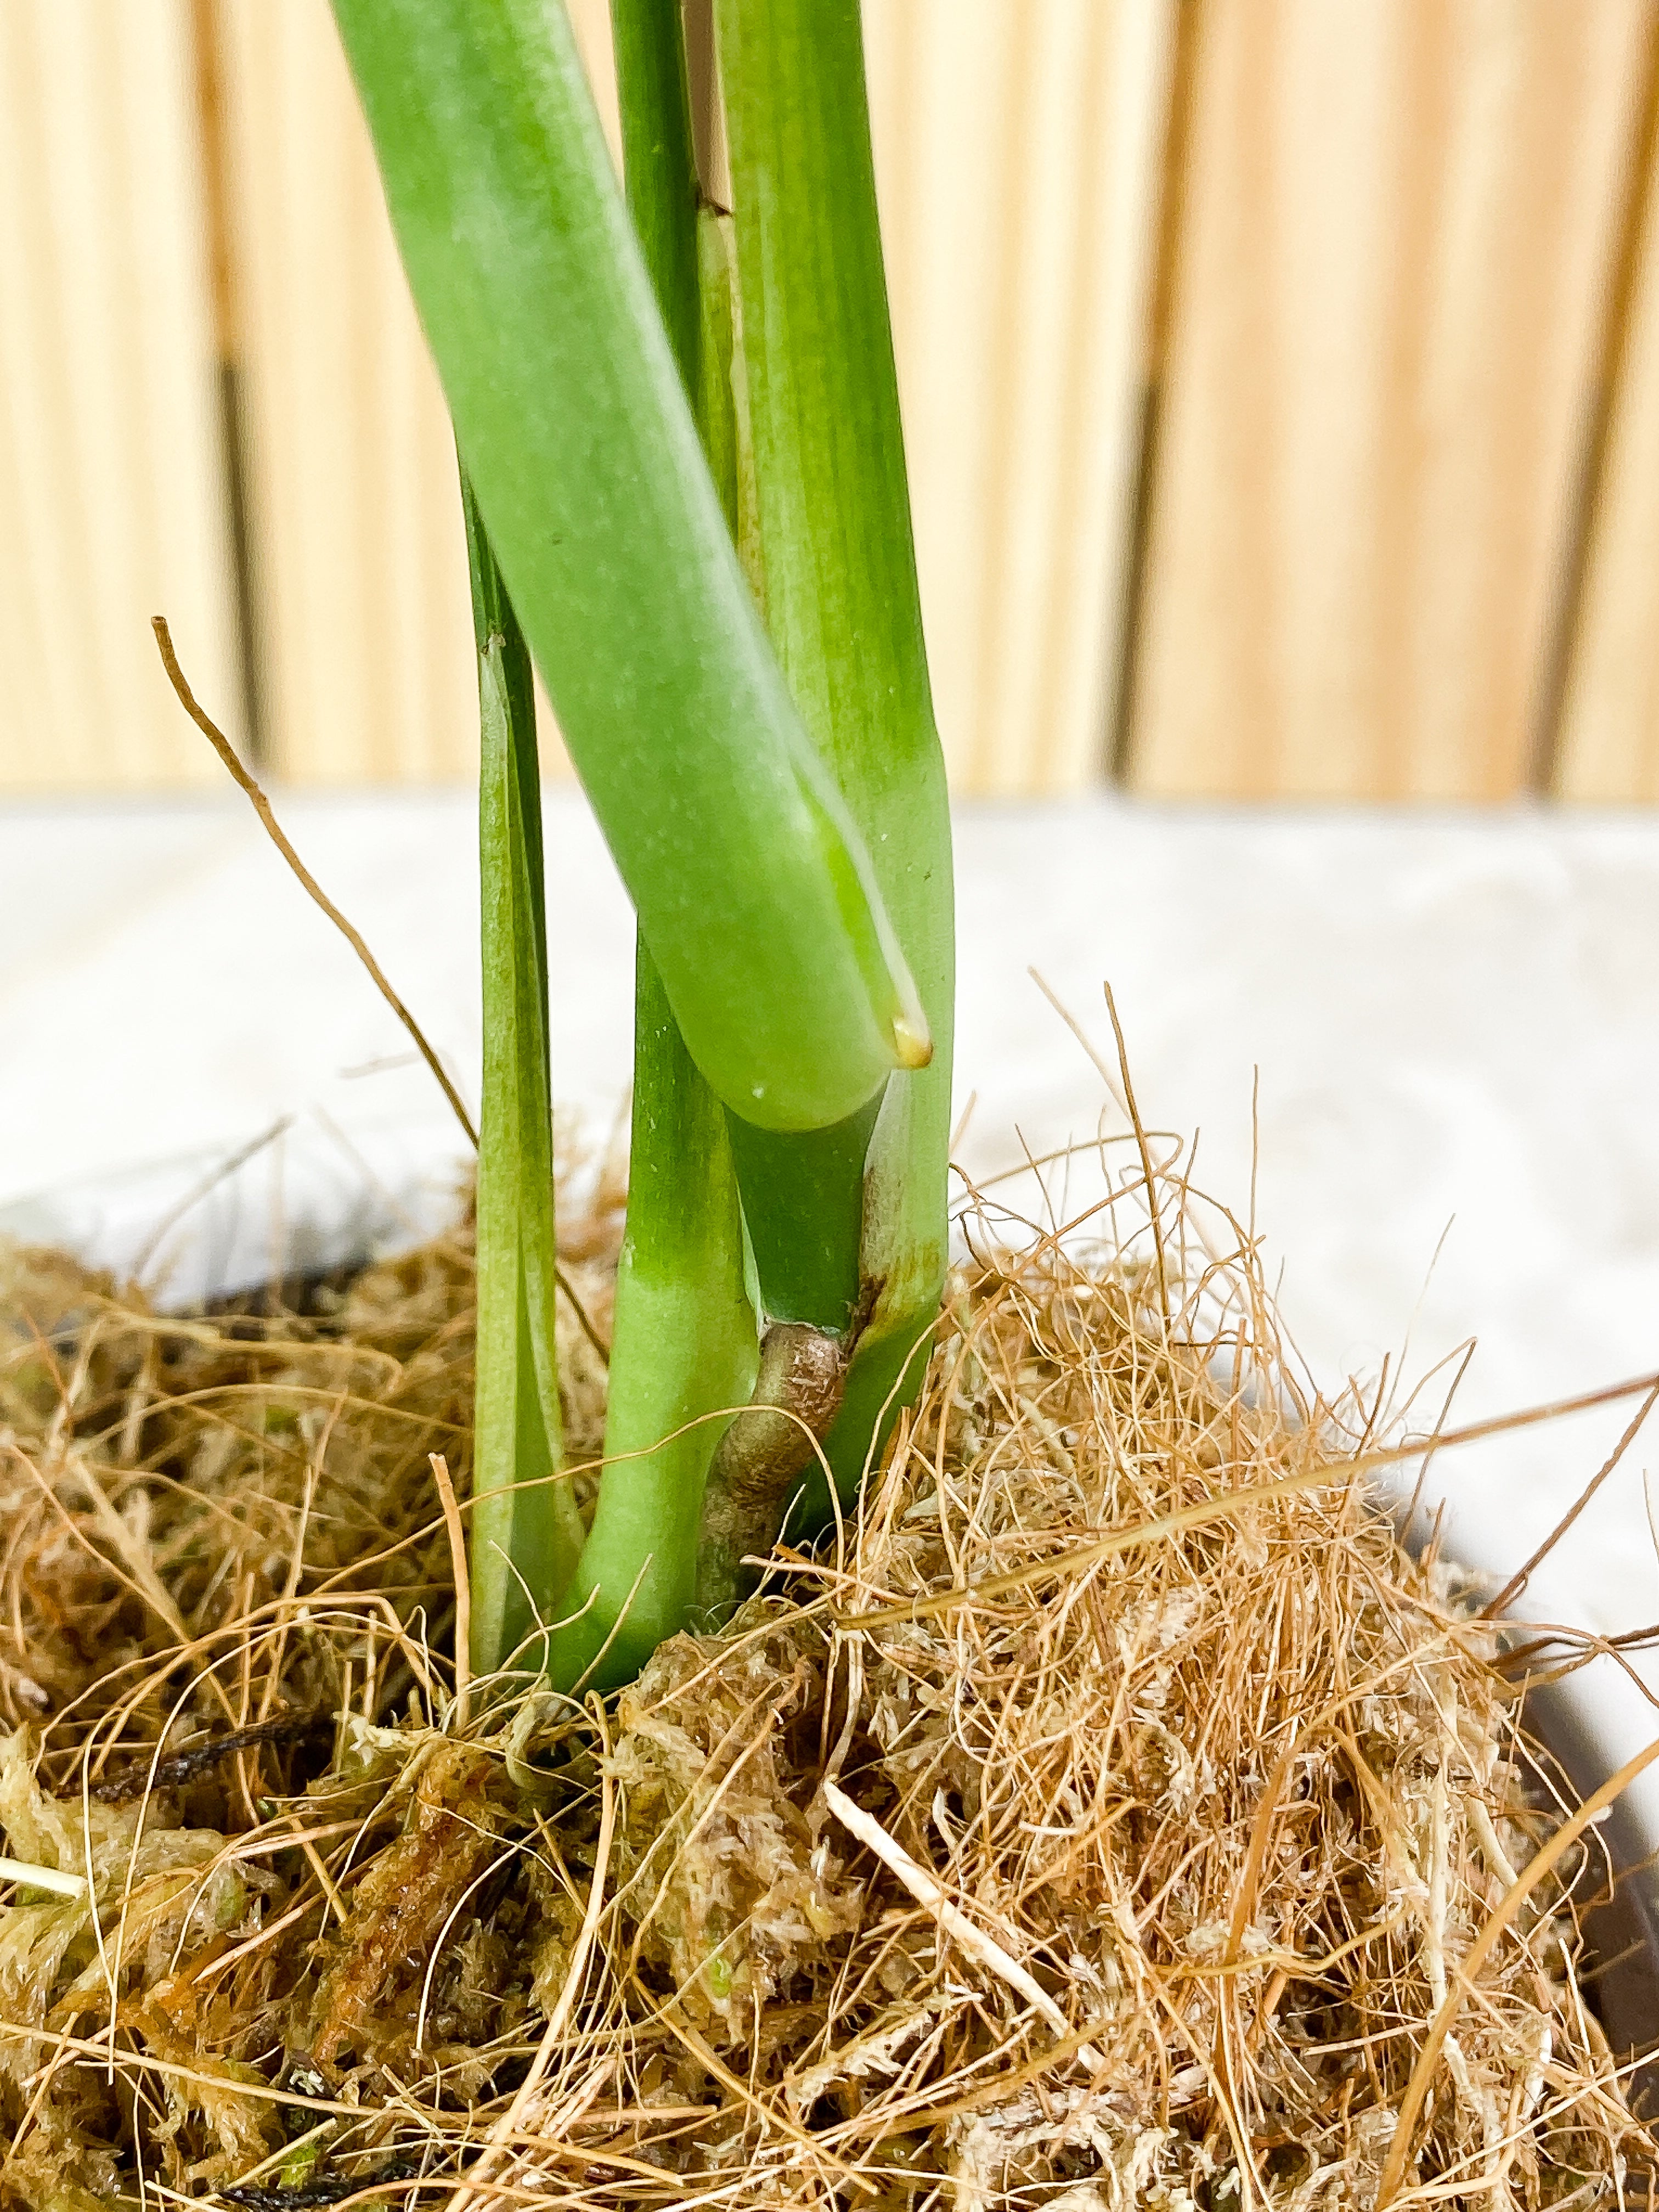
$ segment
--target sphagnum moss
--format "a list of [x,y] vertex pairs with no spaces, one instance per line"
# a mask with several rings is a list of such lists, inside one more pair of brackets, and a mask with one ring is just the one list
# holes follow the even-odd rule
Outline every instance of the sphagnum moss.
[[[608,1704],[475,1680],[464,1728],[453,1705],[450,1556],[425,1455],[441,1449],[463,1472],[471,1347],[467,1232],[362,1276],[318,1313],[174,1322],[49,1256],[8,1260],[3,1393],[8,1516],[0,1627],[0,1815],[11,1855],[89,1877],[90,1903],[14,1891],[0,1911],[0,2105],[14,2142],[0,2174],[10,2202],[58,2210],[161,2188],[283,2212],[366,2186],[413,2203],[463,2179],[460,2201],[611,2205],[959,2204],[1327,2207],[1375,2203],[1426,2028],[1476,1938],[1564,1817],[1556,1781],[1522,1737],[1499,1631],[1477,1621],[1445,1567],[1412,1562],[1352,1465],[1364,1416],[1294,1387],[1253,1251],[1243,1244],[1167,1283],[1138,1255],[1041,1237],[1018,1252],[981,1212],[951,1289],[921,1399],[839,1540],[781,1569],[721,1636],[675,1638]],[[1457,2010],[1400,2163],[1402,2197],[1530,2208],[1628,2197],[1650,2154],[1585,1998],[1576,1916],[1607,1869],[1580,1844],[1500,1937]],[[565,1209],[565,1264],[602,1323],[617,1222]],[[571,1317],[565,1419],[578,1451],[601,1433],[603,1367]],[[1195,1199],[1170,1184],[1163,1249],[1198,1253]],[[1102,1553],[1101,1539],[1190,1510],[1186,1529]]]

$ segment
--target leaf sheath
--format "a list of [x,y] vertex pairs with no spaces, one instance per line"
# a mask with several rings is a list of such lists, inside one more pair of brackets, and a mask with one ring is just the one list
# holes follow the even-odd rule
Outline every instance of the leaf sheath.
[[477,1213],[477,1328],[471,1565],[471,1668],[482,1675],[506,1663],[567,1582],[581,1542],[581,1526],[568,1482],[562,1478],[562,1437],[556,1349],[556,1250],[547,1010],[544,884],[534,707],[529,658],[465,477],[463,483],[479,658],[481,940],[484,1044]]

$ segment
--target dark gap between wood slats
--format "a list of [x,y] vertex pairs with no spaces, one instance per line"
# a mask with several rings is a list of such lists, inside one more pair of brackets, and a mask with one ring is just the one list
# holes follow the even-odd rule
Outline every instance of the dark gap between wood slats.
[[1133,765],[1141,633],[1144,625],[1146,567],[1158,471],[1165,378],[1185,217],[1201,0],[1178,0],[1174,27],[1168,106],[1154,218],[1157,229],[1146,372],[1140,398],[1127,546],[1118,606],[1106,614],[1121,626],[1117,683],[1102,735],[1109,782],[1127,785]]
[[1632,137],[1591,386],[1563,531],[1563,546],[1544,634],[1539,681],[1527,756],[1525,788],[1537,797],[1554,796],[1559,779],[1563,720],[1583,615],[1590,561],[1603,501],[1613,409],[1626,382],[1635,289],[1652,205],[1654,165],[1659,149],[1659,6],[1650,2],[1639,108]]
[[225,94],[224,34],[218,0],[192,0],[191,21],[201,151],[222,472],[233,598],[234,645],[240,682],[243,756],[255,770],[270,766],[269,733],[263,678],[264,645],[250,492],[251,473],[234,232],[231,212],[228,131]]

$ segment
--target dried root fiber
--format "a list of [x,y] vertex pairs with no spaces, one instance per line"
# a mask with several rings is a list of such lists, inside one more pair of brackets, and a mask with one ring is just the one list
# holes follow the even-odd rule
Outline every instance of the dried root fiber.
[[[339,2201],[629,2206],[1307,2212],[1392,2203],[1537,2208],[1639,2200],[1651,2153],[1583,1984],[1577,1914],[1607,1876],[1589,1830],[1514,1905],[1568,1807],[1521,1728],[1514,1670],[1446,1569],[1410,1560],[1352,1464],[1366,1422],[1297,1389],[1246,1237],[1200,1239],[1194,1199],[1166,1177],[1155,1237],[1143,1200],[1137,1234],[1109,1246],[972,1223],[926,1382],[854,1522],[778,1571],[721,1637],[673,1640],[620,1698],[580,1706],[526,1681],[454,1684],[450,1546],[428,1455],[441,1453],[466,1495],[471,1262],[466,1231],[290,1310],[170,1320],[51,1255],[0,1255],[0,1824],[19,1875],[0,1896],[0,2202],[52,2212],[194,2200],[282,2212]],[[607,1199],[564,1254],[587,1327],[604,1342],[617,1217]],[[574,1449],[592,1455],[603,1425],[603,1360],[574,1313],[561,1316]]]

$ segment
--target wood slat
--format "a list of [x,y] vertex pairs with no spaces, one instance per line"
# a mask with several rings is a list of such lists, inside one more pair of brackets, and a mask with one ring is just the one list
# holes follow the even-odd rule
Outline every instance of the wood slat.
[[280,775],[326,784],[462,774],[477,737],[465,552],[446,413],[396,258],[370,149],[328,8],[314,0],[234,0],[222,9],[230,131],[229,171],[254,575],[260,611],[260,672],[270,757]]
[[872,117],[926,622],[940,727],[957,790],[1006,793],[1070,789],[1098,778],[1103,762],[1145,368],[1145,333],[1173,8],[1159,0],[865,0]]
[[240,692],[224,531],[221,432],[200,160],[198,98],[188,0],[5,0],[0,9],[0,792],[204,784],[222,774],[172,698],[155,654],[149,617],[165,611],[189,673],[234,730],[240,726]]
[[[254,581],[261,615],[261,682],[272,764],[285,777],[325,784],[465,779],[477,774],[477,695],[464,540],[448,416],[395,249],[368,140],[325,0],[221,0],[232,150],[228,165],[240,313]],[[603,0],[582,0],[572,13],[599,82],[610,76],[608,17]],[[615,146],[614,96],[600,103]],[[550,765],[562,757],[550,733]]]
[[1131,777],[1153,793],[1495,799],[1524,783],[1556,565],[1571,527],[1577,451],[1598,366],[1604,292],[1642,82],[1644,0],[1206,0],[1195,9],[1190,116],[1137,657]]
[[1562,797],[1590,803],[1659,803],[1659,149],[1654,143],[1658,87],[1650,76],[1645,164],[1631,201],[1630,282],[1609,348],[1607,410],[1597,480],[1588,488],[1586,563],[1568,657],[1556,750],[1554,787]]

